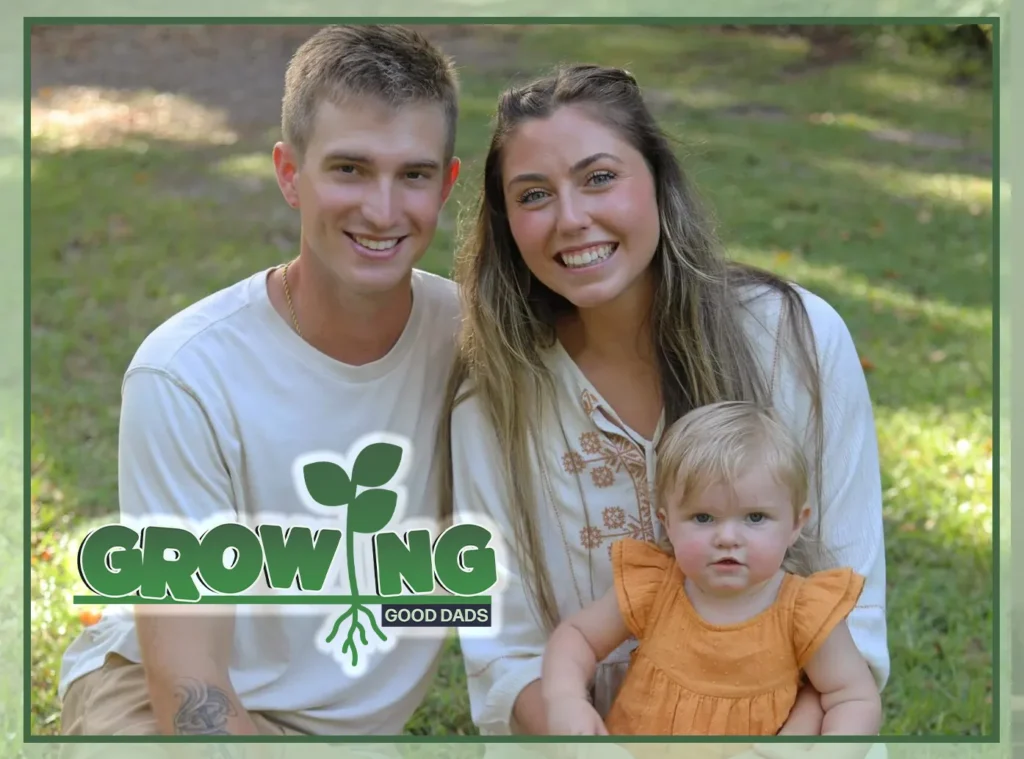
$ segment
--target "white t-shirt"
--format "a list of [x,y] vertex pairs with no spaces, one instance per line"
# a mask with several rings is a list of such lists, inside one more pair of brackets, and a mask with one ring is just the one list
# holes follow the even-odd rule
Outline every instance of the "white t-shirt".
[[[459,304],[454,282],[414,270],[412,313],[403,334],[384,358],[363,366],[347,366],[324,355],[300,338],[271,306],[266,287],[266,270],[195,303],[160,326],[141,345],[124,377],[119,446],[119,499],[122,522],[169,517],[192,527],[219,514],[219,520],[319,527],[325,517],[306,504],[292,467],[304,456],[322,451],[343,458],[359,440],[383,433],[408,442],[404,465],[404,519],[438,519],[435,441],[458,328]],[[442,628],[407,636],[387,627],[388,639],[398,638],[391,652],[360,656],[371,670],[357,679],[347,676],[340,661],[319,647],[343,607],[238,605],[230,679],[245,709],[263,712],[296,729],[313,734],[399,734],[426,693],[448,630]],[[136,662],[141,659],[130,606],[110,605],[97,625],[85,629],[64,654],[59,689],[61,699],[72,681],[101,666],[110,651]],[[375,595],[376,589],[359,583],[360,595]],[[338,635],[330,650],[341,649],[345,635]],[[344,595],[348,590],[328,587],[323,592]],[[371,641],[372,627],[362,622]]]
[[[652,541],[663,537],[653,501],[656,446],[664,427],[664,418],[650,441],[625,426],[558,343],[544,357],[555,379],[554,408],[540,422],[540,431],[530,450],[538,527],[560,617],[564,618],[606,593],[613,584],[609,546],[623,536]],[[866,577],[864,590],[848,621],[855,642],[870,666],[880,690],[889,676],[885,612],[885,574],[881,486],[876,435],[867,384],[851,336],[839,315],[822,299],[800,288],[815,338],[823,388],[824,435],[822,540],[840,566],[849,566]],[[547,638],[535,615],[514,557],[510,551],[506,589],[492,610],[497,636],[462,638],[473,719],[483,734],[512,734],[512,708],[521,689],[540,676],[543,651]],[[495,434],[476,396],[471,396],[454,410],[452,422],[455,517],[483,512],[505,536],[514,534],[500,471],[503,461]],[[781,298],[764,292],[748,306],[746,322],[758,360],[767,374],[774,364],[773,401],[784,422],[803,436],[810,403],[784,353],[775,364],[775,348]],[[594,688],[595,707],[605,715],[621,684],[635,641],[628,641],[598,666]]]

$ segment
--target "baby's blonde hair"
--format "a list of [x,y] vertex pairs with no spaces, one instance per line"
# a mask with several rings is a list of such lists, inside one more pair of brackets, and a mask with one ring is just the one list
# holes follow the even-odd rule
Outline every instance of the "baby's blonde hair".
[[[658,446],[658,460],[655,484],[655,504],[666,516],[712,485],[734,483],[754,465],[765,465],[773,478],[790,492],[795,520],[809,501],[809,467],[805,454],[796,438],[769,407],[746,401],[727,401],[704,405],[684,415],[666,430]],[[803,534],[787,555],[785,569],[803,575],[811,572],[810,539]]]

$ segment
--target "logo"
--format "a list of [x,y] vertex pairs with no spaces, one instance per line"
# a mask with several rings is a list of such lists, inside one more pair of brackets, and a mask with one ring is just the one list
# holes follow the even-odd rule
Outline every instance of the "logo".
[[359,440],[345,457],[322,451],[298,457],[292,467],[292,483],[306,514],[282,513],[280,519],[262,517],[259,524],[207,518],[199,528],[181,525],[182,520],[147,520],[137,528],[125,523],[107,524],[91,531],[79,545],[78,572],[93,596],[74,596],[75,604],[116,603],[229,604],[262,605],[308,611],[310,606],[335,606],[338,613],[327,616],[316,645],[339,661],[350,675],[360,675],[370,652],[389,650],[394,644],[386,628],[491,628],[495,623],[491,612],[492,592],[500,591],[504,580],[501,542],[484,520],[458,521],[442,531],[430,520],[403,520],[408,492],[403,482],[412,458],[409,442],[394,435],[377,435]]

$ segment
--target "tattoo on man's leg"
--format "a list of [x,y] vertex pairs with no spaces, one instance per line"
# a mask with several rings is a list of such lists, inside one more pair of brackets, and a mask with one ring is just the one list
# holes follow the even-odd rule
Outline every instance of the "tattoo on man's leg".
[[174,733],[181,735],[229,735],[227,728],[227,719],[238,715],[226,691],[219,688],[210,686],[198,680],[188,679],[180,682],[176,690],[181,703],[174,717]]

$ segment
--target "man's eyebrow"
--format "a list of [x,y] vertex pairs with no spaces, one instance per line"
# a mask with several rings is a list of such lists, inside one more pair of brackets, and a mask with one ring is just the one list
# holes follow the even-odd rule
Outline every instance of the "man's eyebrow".
[[[335,151],[327,154],[324,158],[324,163],[331,163],[340,162],[370,165],[374,163],[373,159],[368,156],[360,154],[341,151]],[[416,159],[402,165],[403,170],[416,169],[423,169],[436,170],[440,168],[440,163],[432,159]]]
[[[602,159],[609,159],[620,164],[622,160],[612,154],[604,152],[598,152],[582,159],[576,162],[570,169],[571,173],[576,173],[586,168],[595,162]],[[525,173],[516,176],[507,183],[509,187],[515,184],[523,182],[543,182],[548,178],[544,175],[539,173]]]

